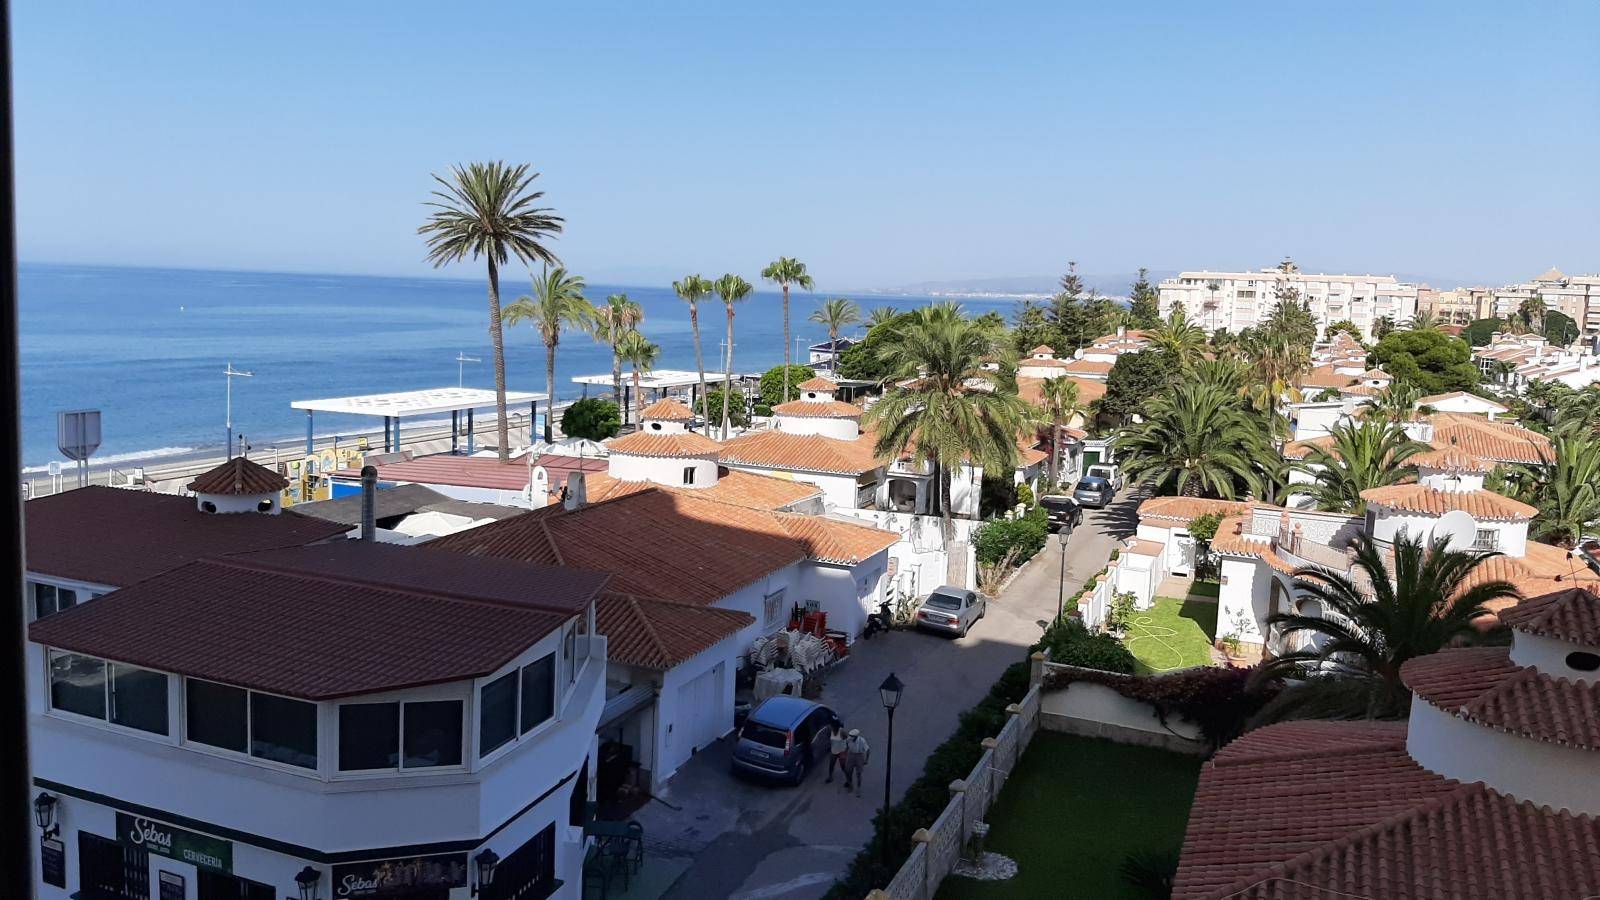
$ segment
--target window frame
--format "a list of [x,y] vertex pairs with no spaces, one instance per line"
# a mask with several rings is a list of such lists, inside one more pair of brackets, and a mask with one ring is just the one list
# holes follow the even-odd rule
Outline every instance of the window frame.
[[[549,729],[555,727],[564,721],[563,698],[571,695],[570,690],[564,690],[561,655],[564,638],[559,630],[548,636],[557,642],[553,647],[545,640],[513,663],[489,677],[476,680],[473,686],[473,712],[469,725],[472,729],[471,756],[475,758],[475,766],[480,769],[495,762],[518,745],[536,739]],[[514,676],[515,692],[514,707],[515,711],[514,732],[512,737],[491,749],[485,749],[481,741],[484,706],[482,696],[483,689],[509,676]],[[550,660],[552,693],[550,715],[528,730],[522,730],[524,670]]]
[[[320,780],[324,779],[324,767],[327,763],[325,748],[324,707],[322,703],[203,678],[183,676],[181,688],[180,725],[178,743],[185,748],[223,758],[248,762],[283,772]],[[312,705],[316,712],[317,740],[316,766],[309,768],[254,755],[250,749],[254,741],[254,712],[251,697],[257,693],[279,699]],[[192,681],[213,684],[244,691],[246,695],[245,716],[245,750],[241,751],[193,740],[190,736],[190,707],[187,685]]]
[[[351,698],[346,701],[333,704],[333,768],[330,776],[337,778],[371,776],[455,773],[466,771],[468,767],[468,701],[455,694],[433,696],[425,694],[418,696],[383,698]],[[342,768],[340,757],[344,735],[342,712],[345,707],[392,705],[398,706],[395,734],[396,765],[392,767],[353,769]],[[428,766],[407,766],[405,762],[405,745],[406,707],[415,703],[456,703],[459,707],[459,724],[461,728],[458,744],[461,759],[456,763]]]
[[[180,677],[168,672],[77,652],[45,646],[43,688],[46,715],[111,731],[120,734],[175,745],[171,691],[172,679]],[[114,704],[112,696],[112,670],[114,666],[154,673],[166,678],[167,700],[167,729],[165,733],[150,731],[116,722],[111,719]],[[102,682],[103,698],[105,713],[103,717],[94,717],[56,706],[53,695],[52,658],[57,655],[70,655],[98,661],[102,665],[104,674]]]

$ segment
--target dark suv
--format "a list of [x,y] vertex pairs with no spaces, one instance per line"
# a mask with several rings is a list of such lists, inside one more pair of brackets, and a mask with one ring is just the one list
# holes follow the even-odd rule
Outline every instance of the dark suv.
[[1082,508],[1072,497],[1064,495],[1047,495],[1040,498],[1040,505],[1047,511],[1049,530],[1053,533],[1064,530],[1070,533],[1082,520]]

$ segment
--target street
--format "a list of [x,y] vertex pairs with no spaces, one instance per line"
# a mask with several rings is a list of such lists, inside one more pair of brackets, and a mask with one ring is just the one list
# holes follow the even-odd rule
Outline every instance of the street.
[[[882,805],[888,722],[876,688],[891,671],[907,685],[895,721],[892,788],[896,799],[921,772],[927,754],[954,732],[959,715],[982,698],[1007,665],[1022,659],[1056,609],[1061,559],[1058,541],[1053,536],[1044,549],[988,608],[986,616],[963,639],[899,630],[855,644],[851,658],[833,671],[819,701],[837,711],[848,728],[860,728],[872,750],[861,797],[845,794],[840,777],[825,785],[825,766],[818,766],[799,788],[751,782],[734,777],[729,771],[730,737],[702,751],[678,772],[663,795],[636,814],[646,831],[646,876],[636,896],[802,899],[823,895],[871,835],[871,820]],[[1089,511],[1067,545],[1067,594],[1069,598],[1105,564],[1114,545],[1132,531],[1139,498],[1124,494],[1106,511]]]

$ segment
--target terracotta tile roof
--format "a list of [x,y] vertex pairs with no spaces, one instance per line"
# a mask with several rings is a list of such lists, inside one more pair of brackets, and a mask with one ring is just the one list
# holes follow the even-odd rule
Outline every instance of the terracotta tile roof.
[[1524,737],[1586,750],[1600,750],[1600,684],[1582,683],[1546,675],[1531,667],[1520,667],[1509,659],[1509,647],[1455,648],[1408,661],[1402,667],[1401,676],[1417,698],[1467,721]]
[[1042,354],[1049,355],[1054,355],[1054,349],[1048,345],[1042,344],[1030,350],[1030,355],[1038,355]]
[[706,436],[692,432],[670,433],[654,433],[646,431],[639,431],[628,435],[612,439],[605,444],[611,453],[672,458],[701,458],[717,455],[722,445]]
[[741,611],[674,603],[615,592],[605,592],[599,599],[596,613],[597,631],[607,637],[607,661],[659,670],[669,669],[695,656],[754,622],[754,617]]
[[1024,468],[1040,464],[1049,458],[1049,452],[1033,447],[1028,447],[1019,442],[1017,468]]
[[772,411],[778,415],[787,416],[825,418],[859,418],[863,413],[863,408],[841,401],[834,400],[826,401],[816,401],[796,400],[774,406]]
[[1453,446],[1447,445],[1442,448],[1437,448],[1410,457],[1406,463],[1419,467],[1454,473],[1488,474],[1495,466],[1491,461],[1476,458]]
[[657,400],[645,407],[640,414],[640,420],[681,421],[685,422],[694,420],[694,413],[688,406],[675,398],[668,397]]
[[1290,442],[1285,445],[1282,452],[1285,459],[1296,460],[1303,460],[1310,456],[1312,449],[1317,448],[1327,450],[1333,447],[1334,439],[1331,435],[1326,435],[1315,438]]
[[1160,558],[1164,550],[1164,545],[1158,541],[1143,539],[1131,539],[1125,543],[1124,554],[1135,554]]
[[1352,384],[1339,388],[1338,391],[1341,395],[1370,397],[1379,396],[1386,389],[1359,384]]
[[1419,406],[1428,406],[1444,402],[1448,400],[1465,398],[1476,400],[1497,408],[1502,412],[1508,412],[1508,408],[1487,398],[1483,398],[1465,391],[1454,391],[1421,397],[1417,402]]
[[1537,513],[1537,508],[1488,490],[1457,491],[1444,491],[1420,484],[1404,484],[1367,489],[1359,495],[1368,502],[1395,509],[1429,515],[1439,515],[1456,510],[1466,511],[1476,519],[1495,521],[1521,521],[1533,518]]
[[1405,754],[1403,723],[1288,722],[1253,731],[1220,752],[1202,773],[1191,814],[1173,896],[1179,900],[1330,900],[1334,898],[1450,898],[1454,900],[1553,900],[1588,896],[1600,890],[1600,826],[1593,818],[1551,812],[1475,784],[1465,786],[1423,770]]
[[1393,380],[1392,376],[1380,369],[1374,368],[1369,368],[1361,373],[1357,377],[1362,380],[1374,380],[1388,382]]
[[[1070,376],[1063,376],[1078,385],[1078,403],[1086,406],[1104,397],[1107,391],[1106,382]],[[1023,376],[1017,376],[1018,395],[1027,402],[1037,405],[1043,402],[1043,385],[1046,379]]]
[[1115,367],[1113,363],[1082,359],[1078,359],[1066,364],[1064,368],[1070,373],[1093,375],[1106,375]]
[[1551,443],[1546,436],[1510,423],[1490,422],[1484,417],[1461,413],[1436,413],[1429,418],[1434,427],[1432,442],[1435,447],[1454,446],[1473,456],[1499,462],[1517,462],[1534,465],[1548,464],[1553,452]]
[[1513,607],[1501,611],[1500,618],[1507,625],[1517,630],[1590,646],[1600,646],[1600,585],[1587,588],[1571,588],[1527,599]]
[[1065,370],[1070,365],[1070,361],[1052,358],[1039,359],[1041,358],[1027,358],[1019,361],[1018,364],[1019,368],[1029,367],[1034,368],[1060,369]]
[[[502,463],[495,457],[469,457],[442,453],[376,465],[380,482],[439,484],[510,491],[526,491],[529,477],[529,464],[524,458]],[[604,471],[608,465],[604,459],[544,454],[533,461],[534,465],[545,467],[552,484],[562,483],[571,471]],[[346,468],[333,473],[339,478],[359,478],[359,468]]]
[[643,481],[624,481],[603,473],[588,476],[586,482],[587,499],[592,503],[653,489],[685,494],[758,509],[778,510],[823,493],[821,488],[809,483],[719,467],[719,477],[714,485],[698,487],[670,487]]
[[1240,557],[1259,559],[1277,571],[1292,575],[1298,568],[1281,557],[1276,553],[1270,540],[1244,536],[1246,515],[1237,515],[1222,519],[1210,545],[1211,549],[1218,554]]
[[1249,510],[1250,504],[1245,502],[1176,496],[1148,498],[1138,506],[1139,519],[1158,519],[1184,524],[1202,515],[1216,513],[1226,516],[1241,515]]
[[[1569,558],[1566,550],[1531,540],[1526,542],[1523,557],[1495,556],[1483,560],[1463,582],[1463,590],[1490,580],[1503,580],[1511,583],[1523,597],[1534,597],[1575,587],[1600,588],[1600,576],[1582,564]],[[1519,602],[1519,597],[1492,601],[1488,606],[1492,611],[1502,612]]]
[[864,435],[853,442],[816,435],[801,435],[775,430],[748,433],[723,443],[720,459],[726,464],[736,465],[740,464],[787,470],[856,475],[874,470],[884,465],[873,452],[873,438]]
[[601,574],[500,561],[477,560],[440,551],[356,541],[339,541],[325,545],[195,562],[33,623],[29,639],[48,646],[265,691],[317,700],[479,677],[497,669],[586,608],[606,582]]
[[27,569],[38,574],[112,586],[125,586],[205,557],[314,543],[344,534],[350,527],[287,511],[272,515],[254,513],[208,514],[199,511],[193,498],[100,486],[92,486],[28,501],[24,506]]
[[235,457],[196,477],[188,486],[188,490],[198,493],[225,495],[247,495],[277,493],[288,486],[288,479],[276,472],[243,457]]
[[1336,389],[1349,385],[1356,380],[1354,376],[1338,373],[1332,365],[1313,368],[1300,378],[1300,387]]
[[839,387],[837,383],[825,377],[817,376],[800,383],[796,387],[801,391],[824,392],[831,392],[836,391]]

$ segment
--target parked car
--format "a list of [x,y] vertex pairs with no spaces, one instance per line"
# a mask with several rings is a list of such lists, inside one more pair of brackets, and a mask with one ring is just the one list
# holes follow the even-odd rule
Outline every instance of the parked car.
[[919,608],[914,619],[916,626],[959,636],[964,636],[975,622],[983,617],[986,612],[986,599],[978,592],[948,585],[937,588],[929,594]]
[[769,698],[752,710],[739,730],[731,765],[734,772],[785,780],[797,785],[801,783],[812,765],[819,759],[825,759],[828,751],[830,726],[840,719],[828,706],[790,695]]
[[1069,495],[1046,495],[1040,498],[1040,503],[1047,512],[1050,533],[1055,533],[1062,530],[1070,532],[1082,521],[1082,507]]
[[1102,509],[1111,503],[1115,493],[1115,489],[1109,480],[1103,477],[1090,475],[1081,479],[1076,486],[1073,493],[1073,498],[1082,506],[1098,509]]
[[1088,466],[1084,475],[1103,478],[1112,485],[1113,490],[1120,490],[1123,486],[1122,478],[1117,466],[1109,463],[1101,463]]

